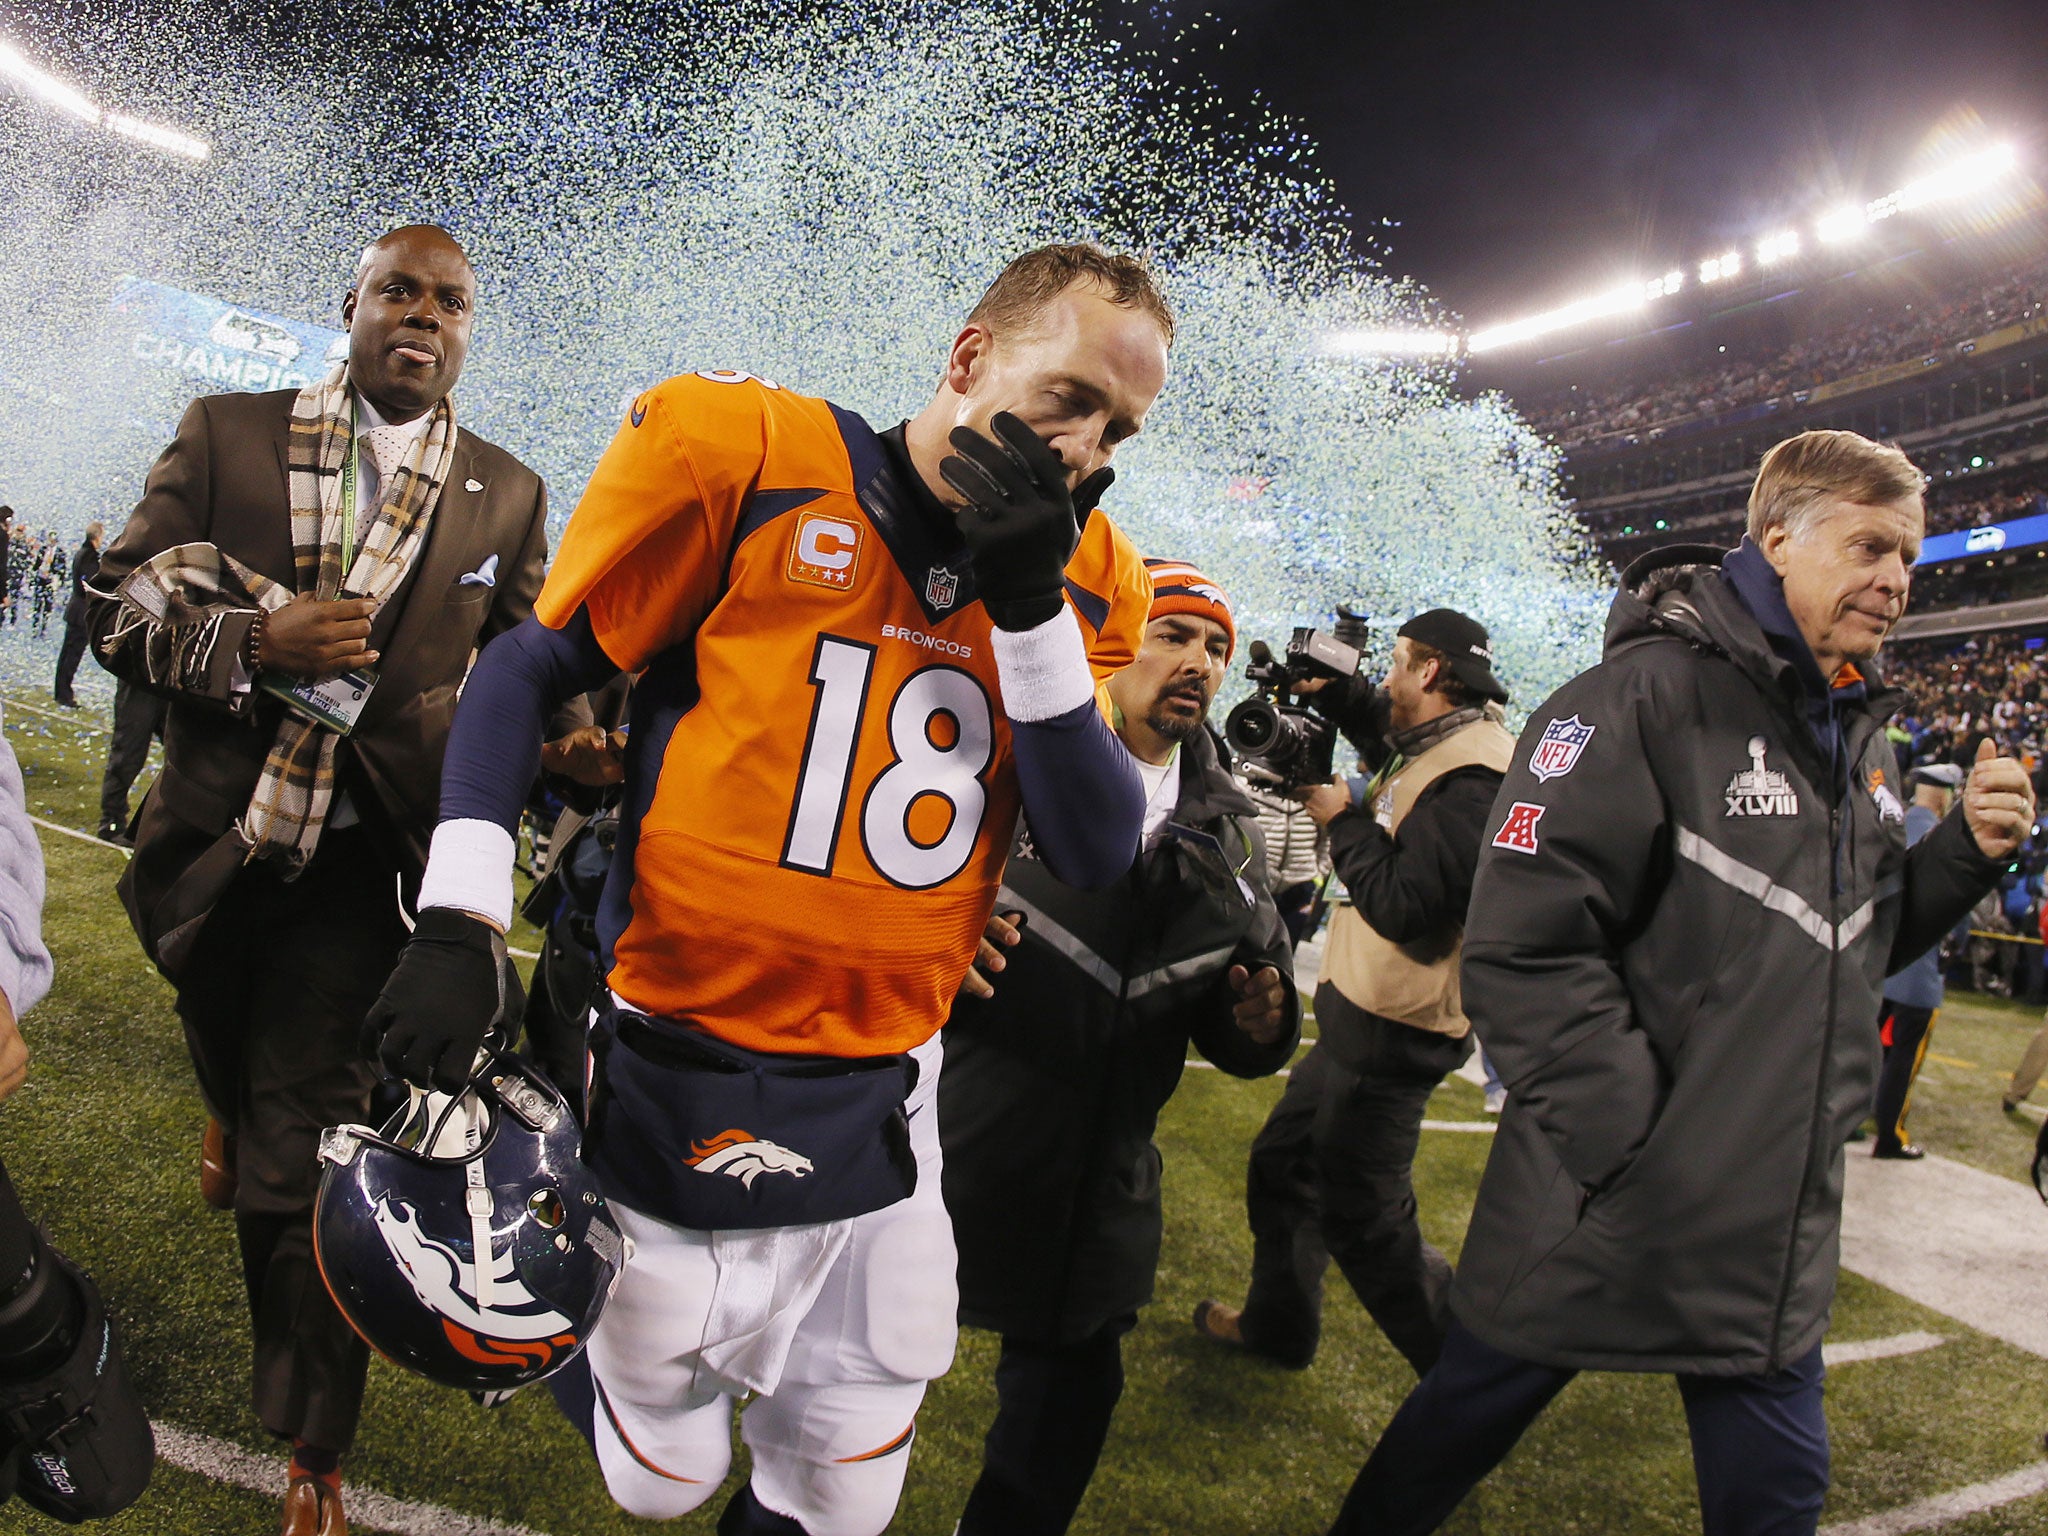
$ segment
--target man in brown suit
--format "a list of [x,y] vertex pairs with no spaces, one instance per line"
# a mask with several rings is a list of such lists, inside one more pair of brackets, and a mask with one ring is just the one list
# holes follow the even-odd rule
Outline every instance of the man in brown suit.
[[[444,230],[422,226],[393,231],[366,250],[341,312],[351,335],[346,378],[305,390],[196,399],[149,476],[143,498],[104,560],[89,603],[93,651],[112,672],[169,696],[165,767],[141,809],[121,896],[147,953],[178,990],[178,1008],[210,1115],[211,1200],[233,1206],[255,1328],[255,1408],[265,1427],[295,1443],[282,1530],[332,1536],[345,1532],[337,1471],[360,1414],[368,1352],[328,1297],[312,1256],[311,1225],[321,1128],[365,1118],[377,1073],[358,1053],[361,1023],[406,939],[399,901],[412,902],[437,816],[441,761],[458,690],[474,648],[526,618],[544,575],[546,500],[541,479],[509,454],[456,426],[443,401],[461,374],[476,283],[464,251]],[[325,743],[265,685],[372,673],[375,679],[352,727]],[[321,756],[323,793],[295,800],[279,847],[273,770],[295,731]],[[222,602],[165,605],[157,572],[231,571],[244,580]],[[410,544],[388,533],[396,512],[411,518]]]

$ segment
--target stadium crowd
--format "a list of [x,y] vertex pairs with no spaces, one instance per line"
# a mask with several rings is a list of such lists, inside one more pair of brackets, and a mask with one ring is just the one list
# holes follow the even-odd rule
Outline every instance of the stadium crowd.
[[1773,354],[1731,353],[1674,380],[1667,365],[1648,366],[1605,388],[1574,388],[1558,396],[1524,403],[1531,422],[1545,435],[1573,445],[1613,436],[1653,434],[1678,423],[1806,390],[1874,368],[1905,361],[2042,314],[2048,282],[2048,255],[1987,281],[1975,282],[1907,307],[1880,301],[1827,321],[1808,336]]
[[2038,469],[2013,477],[1994,490],[1977,490],[1967,483],[1947,488],[1935,487],[1928,495],[1926,532],[1930,536],[1966,528],[1981,527],[2048,512],[2048,469]]
[[[1971,762],[1984,740],[2019,761],[2043,798],[2048,798],[2048,641],[2018,629],[1973,637],[1889,645],[1880,663],[1886,685],[1905,689],[1910,699],[1888,727],[1904,776],[1923,764]],[[1998,886],[1972,914],[1970,928],[2030,939],[2041,933],[2044,909],[2048,909],[2048,836],[2037,830],[2026,839]],[[2029,945],[1969,939],[1960,932],[1947,947],[1951,974],[1974,990],[2035,1000],[2048,999],[2048,951]]]

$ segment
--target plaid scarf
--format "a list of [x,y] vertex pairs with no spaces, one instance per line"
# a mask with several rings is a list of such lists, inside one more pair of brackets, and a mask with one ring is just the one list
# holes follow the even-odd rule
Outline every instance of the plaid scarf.
[[[354,445],[350,388],[343,367],[300,392],[290,415],[286,457],[297,592],[332,600],[341,592],[385,602],[398,589],[422,543],[451,463],[457,435],[452,405],[445,396],[435,407],[429,429],[401,466],[382,479],[379,503],[366,523],[359,511],[355,557],[346,573],[342,568],[342,473]],[[168,548],[138,568],[122,585],[121,594],[130,609],[157,626],[144,653],[150,681],[171,684],[206,665],[227,612],[255,608],[275,612],[295,595],[208,543]],[[339,737],[334,731],[294,712],[284,714],[261,777],[237,830],[249,847],[248,860],[275,859],[286,879],[295,878],[313,854],[333,802]]]

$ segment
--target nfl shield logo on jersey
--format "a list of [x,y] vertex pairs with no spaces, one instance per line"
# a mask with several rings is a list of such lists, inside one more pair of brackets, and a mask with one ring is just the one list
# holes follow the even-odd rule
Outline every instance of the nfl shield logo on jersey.
[[1567,774],[1573,769],[1596,727],[1585,724],[1575,715],[1561,720],[1553,719],[1545,727],[1531,756],[1528,768],[1540,783]]
[[925,594],[926,605],[932,610],[939,611],[950,609],[957,599],[959,579],[956,573],[946,567],[931,567],[928,572]]

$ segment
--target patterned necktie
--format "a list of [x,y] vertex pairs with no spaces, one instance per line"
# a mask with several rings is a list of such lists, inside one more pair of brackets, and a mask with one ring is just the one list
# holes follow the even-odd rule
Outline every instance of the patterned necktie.
[[368,447],[378,470],[380,500],[389,490],[393,475],[402,464],[411,445],[412,434],[405,427],[388,424],[359,430],[359,437]]

